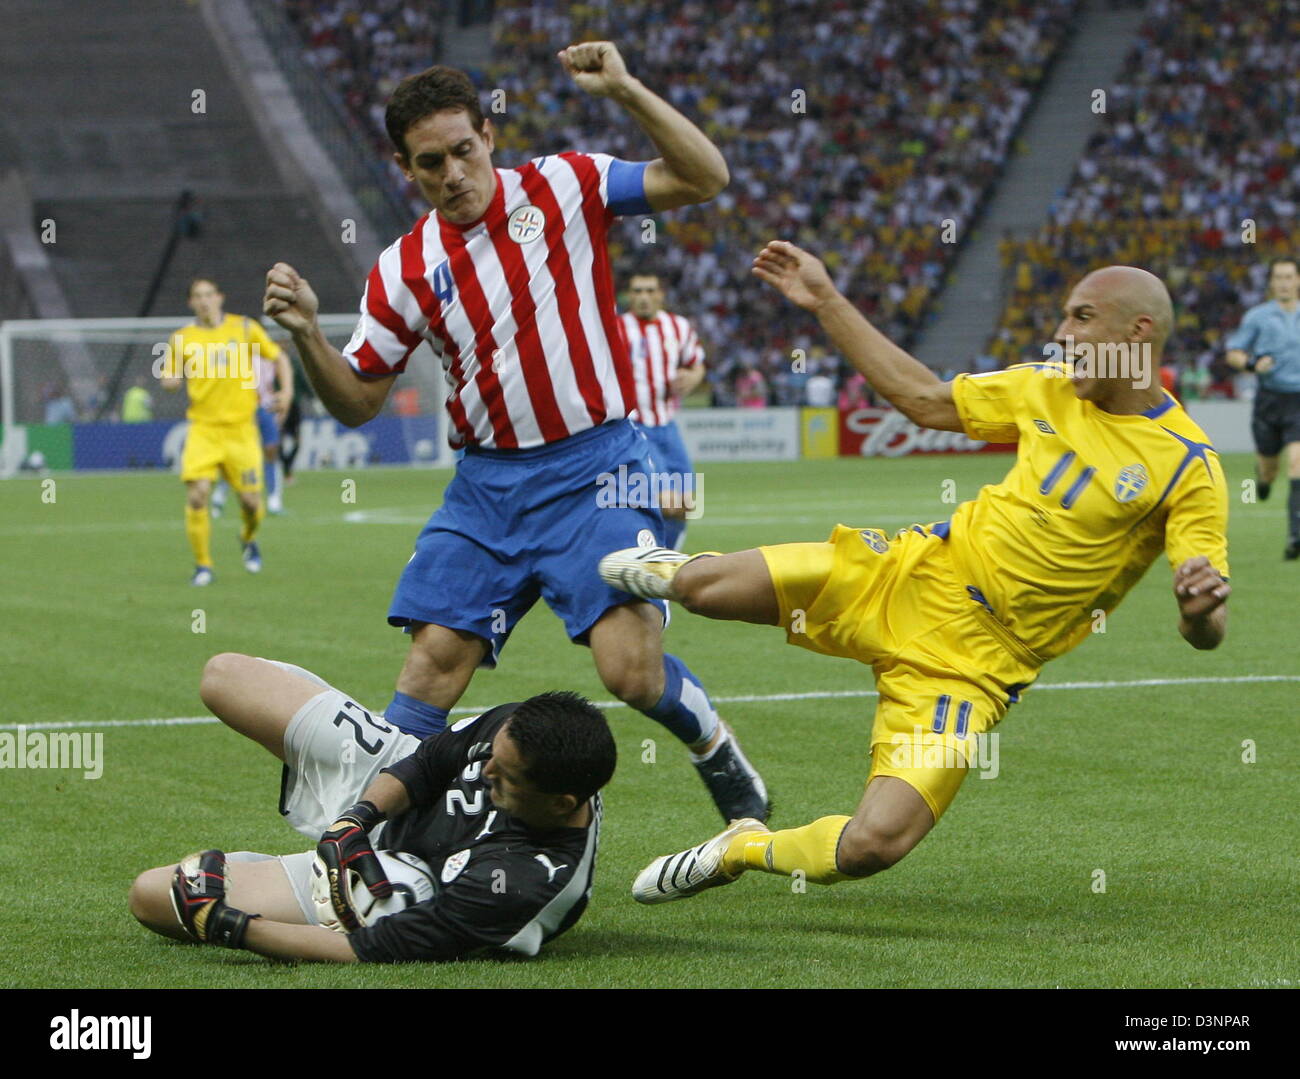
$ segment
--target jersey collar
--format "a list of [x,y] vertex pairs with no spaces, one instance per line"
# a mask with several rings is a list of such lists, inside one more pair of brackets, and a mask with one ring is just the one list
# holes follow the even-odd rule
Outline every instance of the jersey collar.
[[1159,404],[1141,413],[1143,417],[1154,420],[1168,412],[1176,403],[1175,399],[1166,391],[1164,400]]

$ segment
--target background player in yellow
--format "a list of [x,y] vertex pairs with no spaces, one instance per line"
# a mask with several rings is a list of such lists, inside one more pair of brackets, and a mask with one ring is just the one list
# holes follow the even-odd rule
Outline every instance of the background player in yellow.
[[697,847],[656,859],[637,877],[632,894],[642,902],[663,902],[733,881],[747,868],[829,883],[873,874],[898,862],[929,832],[955,795],[974,757],[976,736],[992,728],[1047,661],[1080,643],[1098,611],[1111,611],[1163,549],[1171,563],[1179,632],[1195,649],[1213,649],[1226,631],[1226,483],[1214,447],[1155,377],[1172,322],[1172,305],[1162,281],[1142,269],[1114,265],[1089,274],[1070,293],[1055,339],[1059,362],[1033,363],[945,382],[871,326],[835,288],[820,261],[791,244],[773,241],[755,259],[754,273],[817,317],[835,344],[880,393],[920,426],[1018,445],[1016,462],[1002,483],[986,486],[946,522],[904,529],[891,539],[883,531],[837,526],[826,543],[795,543],[709,557],[653,548],[613,552],[600,562],[604,579],[641,597],[671,598],[708,617],[782,626],[790,643],[872,665],[879,693],[867,790],[854,816],[826,816],[801,828],[772,832],[755,820],[742,820]]
[[250,573],[261,571],[261,555],[255,536],[265,511],[262,493],[262,443],[254,420],[262,359],[275,363],[281,386],[291,385],[287,358],[255,319],[223,313],[224,296],[213,281],[198,277],[191,282],[188,303],[197,318],[172,335],[162,387],[174,391],[184,383],[189,397],[188,427],[180,474],[186,486],[185,529],[196,560],[192,584],[207,585],[213,580],[208,503],[214,482],[220,473],[238,494],[242,519],[240,535],[243,565]]

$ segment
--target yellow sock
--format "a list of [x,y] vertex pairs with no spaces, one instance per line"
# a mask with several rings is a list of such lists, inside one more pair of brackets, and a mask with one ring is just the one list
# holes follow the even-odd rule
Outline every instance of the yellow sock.
[[211,526],[207,508],[197,509],[191,507],[187,504],[185,510],[185,530],[194,554],[195,564],[199,566],[211,566],[210,542]]
[[783,830],[769,833],[742,833],[730,842],[720,865],[724,873],[733,874],[745,869],[754,869],[790,877],[797,871],[802,871],[806,880],[821,884],[831,884],[851,878],[837,870],[836,855],[839,838],[851,818],[843,815],[824,817],[800,828]]
[[259,497],[255,511],[249,511],[241,501],[240,505],[243,524],[240,535],[240,543],[248,543],[253,539],[265,514],[265,507],[264,500]]

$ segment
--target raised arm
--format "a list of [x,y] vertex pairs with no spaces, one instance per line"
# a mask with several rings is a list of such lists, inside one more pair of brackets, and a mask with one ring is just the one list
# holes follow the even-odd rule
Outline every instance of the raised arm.
[[802,308],[814,314],[839,351],[863,374],[874,390],[920,427],[953,431],[963,431],[949,383],[940,380],[934,372],[876,330],[835,287],[820,259],[786,241],[772,241],[754,258],[753,273]]
[[334,417],[349,427],[359,427],[379,413],[393,386],[395,375],[373,379],[362,378],[324,336],[317,321],[318,300],[308,283],[289,265],[281,262],[275,264],[267,274],[267,284],[263,308],[264,312],[291,333],[309,381],[320,400]]
[[557,54],[562,64],[581,89],[595,96],[608,96],[624,108],[656,146],[662,156],[649,163],[644,174],[645,196],[654,210],[666,210],[710,200],[720,193],[729,182],[729,173],[721,152],[694,123],[628,73],[616,46],[610,42],[589,42],[568,47]]

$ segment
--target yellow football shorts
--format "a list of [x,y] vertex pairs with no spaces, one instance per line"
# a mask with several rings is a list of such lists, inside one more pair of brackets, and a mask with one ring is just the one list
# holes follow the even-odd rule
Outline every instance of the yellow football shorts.
[[873,667],[879,697],[871,738],[872,765],[868,781],[881,774],[901,778],[922,795],[937,821],[955,796],[971,764],[978,761],[976,736],[991,730],[1037,674],[1043,663],[991,615],[980,593],[961,579],[948,554],[945,538],[916,525],[890,538],[884,531],[837,526],[826,543],[797,543],[759,548],[771,573],[788,642],[817,652],[856,660]]
[[190,423],[181,460],[181,481],[186,482],[203,479],[216,480],[219,470],[236,493],[261,490],[264,452],[256,424],[251,421],[238,424],[216,424]]

